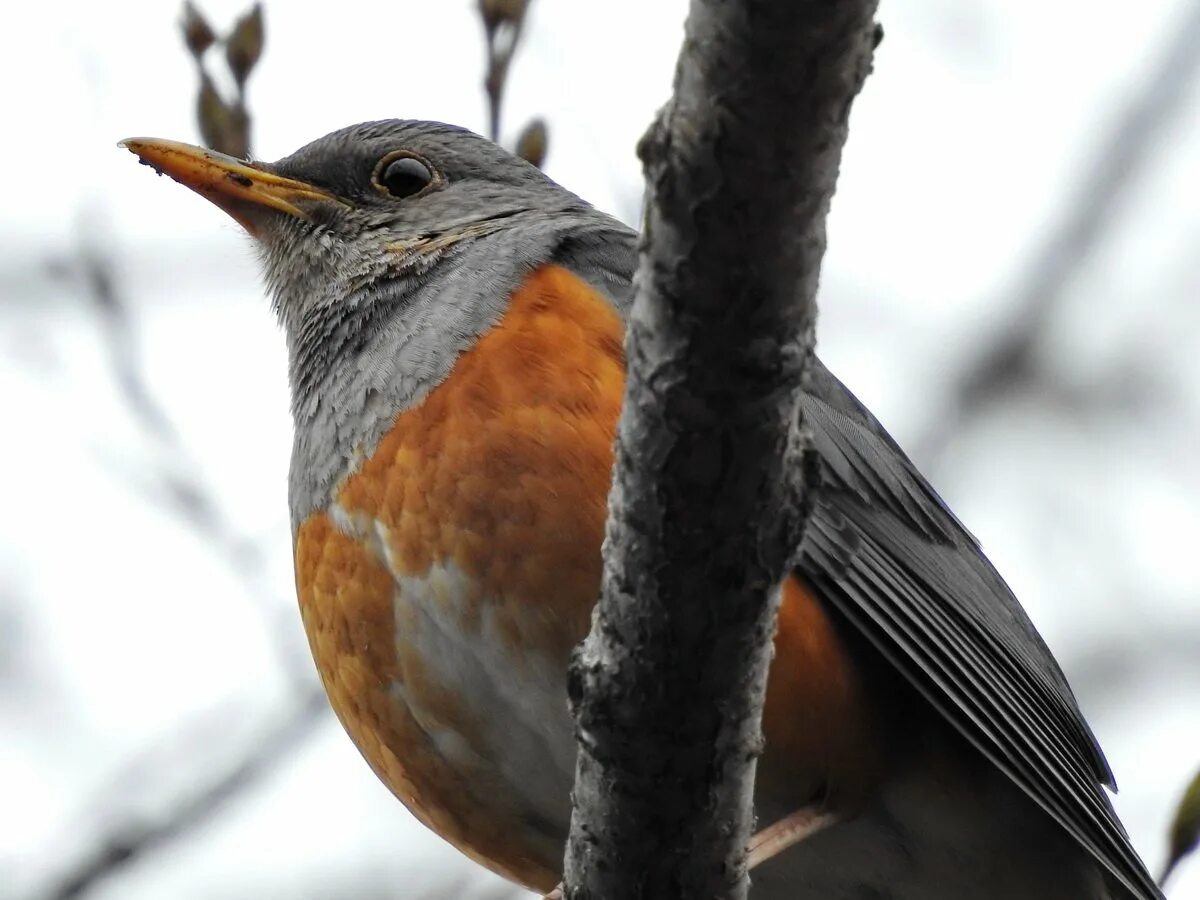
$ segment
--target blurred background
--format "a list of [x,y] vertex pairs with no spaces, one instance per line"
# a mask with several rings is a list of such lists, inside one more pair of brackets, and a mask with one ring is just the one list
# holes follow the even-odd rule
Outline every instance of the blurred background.
[[[115,141],[138,133],[197,142],[198,65],[183,44],[180,9],[156,0],[97,3],[24,4],[0,38],[8,137],[0,146],[0,396],[4,418],[0,583],[0,898],[373,898],[522,896],[422,829],[374,778],[324,706],[294,607],[285,482],[291,440],[283,343],[261,292],[251,243],[216,209],[138,165]],[[1065,0],[883,0],[877,67],[855,109],[823,267],[821,354],[909,449],[1010,581],[1066,670],[1121,782],[1116,805],[1151,870],[1163,868],[1173,810],[1200,763],[1200,10],[1198,0],[1146,0],[1134,8]],[[337,127],[377,117],[434,118],[488,131],[485,34],[476,0],[435,3],[341,0],[333,5],[267,4],[264,51],[244,83],[253,154],[272,160]],[[548,122],[545,168],[557,181],[634,225],[642,192],[634,144],[669,93],[686,10],[685,0],[530,3],[505,86],[500,136],[511,148],[535,116]],[[247,12],[244,0],[205,0],[201,11],[220,38]],[[219,41],[201,57],[219,96],[238,95]],[[1182,862],[1167,893],[1174,900],[1200,899],[1200,861]]]

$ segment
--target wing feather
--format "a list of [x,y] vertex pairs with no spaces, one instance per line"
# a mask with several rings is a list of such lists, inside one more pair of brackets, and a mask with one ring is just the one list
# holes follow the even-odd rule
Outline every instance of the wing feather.
[[1133,849],[1103,787],[1112,784],[1111,772],[1059,667],[1010,590],[983,555],[974,538],[960,524],[882,428],[823,366],[803,405],[820,459],[822,477],[798,563],[800,575],[862,632],[942,715],[1090,852],[1103,867],[1138,900],[1157,900],[1161,895]]

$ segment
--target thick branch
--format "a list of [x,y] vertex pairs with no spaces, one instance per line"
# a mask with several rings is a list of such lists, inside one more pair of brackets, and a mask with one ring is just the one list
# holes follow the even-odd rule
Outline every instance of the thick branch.
[[808,2],[693,0],[673,98],[640,147],[648,182],[647,222],[627,343],[629,366],[605,552],[603,594],[591,634],[572,663],[571,688],[580,746],[564,888],[568,897],[740,898],[747,894],[745,867],[755,760],[761,746],[761,710],[778,594],[803,516],[797,395],[811,354],[818,272],[825,245],[825,221],[844,143],[850,106],[871,65],[874,1]]

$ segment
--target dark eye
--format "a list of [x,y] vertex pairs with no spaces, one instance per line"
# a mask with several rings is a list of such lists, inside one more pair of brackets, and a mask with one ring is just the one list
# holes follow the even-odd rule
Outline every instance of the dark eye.
[[376,176],[377,184],[393,196],[399,198],[407,198],[418,193],[431,183],[433,175],[429,168],[419,160],[410,156],[400,156],[389,161],[384,160]]

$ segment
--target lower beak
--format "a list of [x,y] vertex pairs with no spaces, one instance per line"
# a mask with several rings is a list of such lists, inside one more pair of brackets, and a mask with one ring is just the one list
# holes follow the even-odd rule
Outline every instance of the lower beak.
[[129,138],[119,144],[138,156],[140,161],[204,196],[235,219],[251,234],[257,236],[265,212],[270,210],[309,221],[308,211],[315,204],[346,205],[337,197],[311,185],[275,174],[260,167],[214,151],[178,142],[148,138]]

